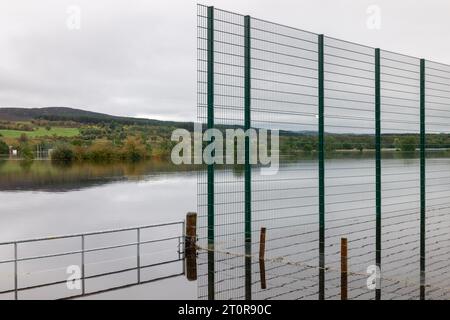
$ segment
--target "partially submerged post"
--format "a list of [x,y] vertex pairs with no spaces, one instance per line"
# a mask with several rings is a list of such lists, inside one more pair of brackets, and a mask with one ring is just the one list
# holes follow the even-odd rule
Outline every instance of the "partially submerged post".
[[189,281],[193,281],[197,280],[197,273],[196,250],[196,230],[197,214],[192,212],[188,212],[186,216],[185,244],[185,264],[186,276]]
[[341,238],[341,300],[347,300],[347,288],[348,278],[347,251],[347,239],[345,238]]
[[265,261],[261,259],[259,261],[260,273],[260,277],[261,289],[266,289],[267,286],[266,285],[265,267]]
[[265,265],[265,246],[266,232],[266,228],[262,227],[261,229],[260,236],[260,244],[259,259],[260,275],[261,289],[266,289]]
[[259,258],[260,260],[264,260],[265,258],[265,246],[266,232],[266,228],[262,227],[260,233],[260,245]]

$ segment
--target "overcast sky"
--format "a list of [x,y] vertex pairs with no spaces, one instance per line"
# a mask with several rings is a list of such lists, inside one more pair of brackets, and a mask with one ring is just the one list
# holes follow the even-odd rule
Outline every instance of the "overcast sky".
[[[196,120],[196,1],[184,0],[126,0],[119,1],[105,0],[41,0],[37,1],[21,0],[0,0],[0,106],[33,107],[66,106],[119,115],[178,120]],[[201,3],[335,37],[389,50],[450,64],[450,1],[446,0],[389,0],[368,1],[363,0],[223,0],[219,1],[205,1]],[[381,10],[380,30],[367,28],[368,7],[376,4]],[[70,29],[66,22],[73,12],[66,11],[73,4],[81,9],[80,29]]]

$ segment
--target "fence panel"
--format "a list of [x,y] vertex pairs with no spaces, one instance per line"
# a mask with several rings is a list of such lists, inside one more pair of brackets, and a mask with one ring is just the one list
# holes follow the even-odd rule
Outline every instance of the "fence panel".
[[[344,237],[348,238],[349,263],[350,269],[354,274],[349,276],[349,299],[360,298],[369,299],[374,297],[373,293],[367,290],[366,285],[367,278],[366,271],[367,266],[375,264],[375,233],[376,203],[375,164],[375,49],[331,38],[325,37],[324,49],[325,101],[325,149],[327,156],[325,163],[325,188],[326,192],[325,211],[325,243],[326,265],[330,269],[339,270],[340,262],[340,239]],[[326,299],[340,299],[340,275],[332,272],[326,279]],[[340,138],[336,139],[337,134]]]
[[[223,133],[227,129],[264,129],[279,130],[280,169],[276,175],[263,175],[260,164],[252,165],[249,158],[252,146],[259,141],[252,137],[233,149],[245,153],[245,162],[240,164],[215,164],[199,174],[198,192],[199,232],[199,298],[215,299],[340,299],[340,238],[348,239],[348,299],[418,299],[447,297],[446,261],[448,237],[444,230],[450,220],[447,216],[450,206],[446,200],[450,141],[449,131],[450,67],[416,58],[365,46],[250,17],[198,5],[198,120],[204,129],[215,128]],[[265,260],[258,259],[260,228],[266,228]],[[366,282],[378,266],[381,272],[373,286]]]
[[425,253],[426,297],[436,299],[449,299],[450,278],[448,269],[450,239],[448,229],[450,222],[448,216],[449,201],[448,197],[450,190],[449,180],[450,174],[450,165],[448,149],[450,148],[450,66],[428,61],[426,61],[425,72],[425,84],[426,106],[425,119],[427,135],[426,174],[426,248]]

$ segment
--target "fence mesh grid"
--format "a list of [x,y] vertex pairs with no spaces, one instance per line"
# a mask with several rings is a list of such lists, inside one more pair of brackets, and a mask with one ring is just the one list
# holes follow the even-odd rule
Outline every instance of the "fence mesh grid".
[[[199,5],[197,10],[198,28],[197,70],[198,76],[198,120],[205,128],[242,128],[277,129],[280,133],[280,167],[277,175],[262,175],[259,166],[235,165],[213,165],[198,174],[198,210],[199,218],[198,241],[198,294],[200,299],[339,299],[341,292],[341,238],[348,238],[348,299],[446,299],[450,289],[448,270],[450,236],[446,230],[449,218],[450,124],[450,66],[444,65],[369,47],[210,7]],[[379,290],[369,289],[367,268],[378,264],[382,271]],[[261,227],[267,230],[265,260],[258,259]],[[250,238],[245,229],[250,226]]]

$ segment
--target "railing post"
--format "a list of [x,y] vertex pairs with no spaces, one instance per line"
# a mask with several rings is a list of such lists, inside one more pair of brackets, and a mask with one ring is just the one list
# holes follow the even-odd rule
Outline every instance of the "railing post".
[[[375,51],[375,137],[376,159],[376,230],[375,234],[376,250],[375,259],[377,268],[377,272],[381,270],[381,226],[382,204],[381,172],[381,96],[381,76],[380,49],[376,48]],[[381,300],[381,288],[378,287],[379,282],[377,280],[377,285],[375,293],[376,300]]]
[[181,253],[183,254],[182,259],[183,263],[182,264],[182,270],[183,274],[186,274],[186,268],[185,264],[186,256],[186,247],[184,243],[185,239],[186,239],[185,222],[184,220],[182,223],[182,233],[181,240],[179,240],[179,259],[181,259]]
[[425,102],[425,59],[421,59],[420,62],[420,211],[420,282],[420,299],[425,300],[425,265],[426,243],[426,145]]
[[318,148],[319,158],[319,233],[319,300],[325,300],[325,167],[324,162],[325,158],[324,135],[324,35],[319,35],[318,38],[318,124],[319,144]]
[[137,262],[137,283],[139,284],[141,281],[140,264],[140,228],[138,228],[136,229],[137,233]]
[[345,238],[341,238],[341,300],[347,300],[348,288],[347,290],[348,284],[348,268],[347,261],[348,257],[347,244],[347,239]]
[[82,290],[82,295],[84,295],[86,291],[85,290],[85,236],[83,235],[81,235],[81,272]]
[[17,258],[18,260],[17,246],[17,242],[15,242],[14,245],[14,299],[17,300],[18,300],[18,264]]

